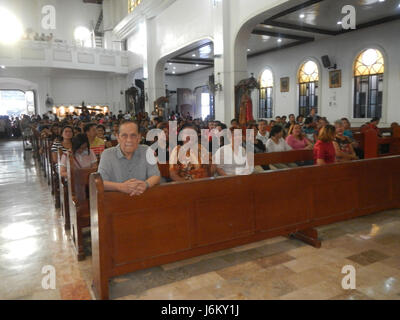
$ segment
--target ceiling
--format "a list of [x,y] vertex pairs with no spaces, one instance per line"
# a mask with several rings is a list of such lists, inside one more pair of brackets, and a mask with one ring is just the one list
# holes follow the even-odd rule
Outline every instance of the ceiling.
[[84,3],[89,3],[98,4],[102,4],[103,2],[103,0],[83,0]]
[[[346,14],[342,14],[342,8],[346,5],[353,5],[356,10],[356,30],[400,19],[400,0],[308,0],[275,15],[257,25],[250,36],[248,44],[248,58],[274,51],[296,46],[353,31],[343,29],[342,25],[338,24]],[[184,51],[179,52],[166,63],[166,74],[179,75],[194,72],[200,69],[213,67],[213,46],[211,41],[204,41],[188,48]],[[175,66],[176,69],[170,68]]]
[[165,64],[165,69],[166,74],[171,75],[181,75],[186,74],[204,69],[209,68],[214,66],[212,65],[208,66],[200,65],[196,66],[195,64],[181,63],[170,63],[172,62]]

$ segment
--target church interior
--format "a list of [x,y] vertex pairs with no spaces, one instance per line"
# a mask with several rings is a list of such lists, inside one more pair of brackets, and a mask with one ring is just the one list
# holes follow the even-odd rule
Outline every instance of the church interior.
[[400,300],[400,0],[0,0],[0,284],[0,300]]

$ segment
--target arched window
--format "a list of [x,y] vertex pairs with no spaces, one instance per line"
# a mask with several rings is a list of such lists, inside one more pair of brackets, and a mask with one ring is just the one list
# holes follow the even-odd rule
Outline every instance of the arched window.
[[317,64],[310,60],[302,64],[298,72],[299,96],[299,114],[305,117],[309,115],[312,108],[315,108],[316,112],[318,112],[318,92],[319,76],[319,72]]
[[128,13],[129,13],[133,12],[136,8],[142,1],[143,0],[128,0]]
[[272,111],[273,107],[273,90],[274,82],[273,75],[270,69],[266,69],[262,74],[260,80],[260,93],[259,114],[259,118],[273,118],[273,113]]
[[384,74],[384,59],[382,54],[379,50],[373,49],[368,49],[359,54],[355,61],[354,68],[355,89],[354,100],[354,111],[353,118],[365,118],[382,117],[383,80]]

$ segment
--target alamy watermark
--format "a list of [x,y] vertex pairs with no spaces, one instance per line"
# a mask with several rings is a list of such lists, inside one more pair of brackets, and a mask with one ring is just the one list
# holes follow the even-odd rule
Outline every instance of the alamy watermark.
[[345,15],[342,19],[340,25],[341,23],[342,28],[346,30],[353,29],[353,30],[356,29],[356,10],[354,6],[350,5],[347,5],[342,8],[342,14],[346,14]]
[[46,5],[44,6],[43,6],[41,11],[42,15],[41,25],[44,30],[55,30],[56,28],[56,10],[54,6],[50,5]]
[[[163,130],[157,129],[153,129],[148,132],[146,138],[147,142],[154,142],[150,147],[146,154],[147,162],[154,165],[158,163],[163,164],[167,164],[187,163],[188,159],[187,154],[191,155],[190,164],[204,164],[231,165],[246,166],[252,173],[254,166],[254,144],[255,138],[254,133],[254,129],[241,130],[241,129],[232,130],[225,129],[221,131],[204,129],[201,130],[200,134],[195,130],[191,128],[186,128],[182,130],[177,134],[177,121],[169,121],[169,138],[168,140],[170,153],[176,150],[177,156],[171,157],[167,163],[166,155],[167,139]],[[232,152],[226,149],[225,152],[218,152],[222,146],[228,146],[232,147]],[[183,142],[179,150],[177,149],[178,141]],[[210,158],[209,153],[216,156]]]
[[44,265],[42,269],[42,274],[46,274],[45,275],[42,279],[42,282],[41,282],[43,290],[55,290],[56,288],[56,270],[54,266],[50,265]]
[[344,290],[352,290],[356,289],[356,270],[354,266],[350,265],[347,265],[342,268],[342,274],[347,274],[345,275],[347,276],[343,277],[341,285]]

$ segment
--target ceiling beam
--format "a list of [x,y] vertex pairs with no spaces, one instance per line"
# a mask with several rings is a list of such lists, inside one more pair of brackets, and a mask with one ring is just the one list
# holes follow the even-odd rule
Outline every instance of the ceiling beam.
[[[329,35],[334,36],[337,34],[337,31],[327,30],[314,27],[307,25],[299,25],[282,22],[274,21],[268,21],[267,25],[275,27],[283,28],[293,30],[308,32],[313,33]],[[266,23],[261,23],[264,24]]]
[[299,5],[292,7],[277,14],[264,21],[264,24],[268,24],[269,21],[274,20],[280,18],[289,14],[303,9],[313,5],[321,2],[326,0],[309,0]]
[[213,66],[208,66],[210,67],[206,67],[193,70],[188,72],[176,74],[166,73],[166,75],[171,76],[183,76],[187,75],[200,71],[208,69],[213,68]]
[[277,50],[285,49],[293,47],[307,43],[313,41],[311,40],[307,41],[298,41],[281,46],[270,49],[265,50],[251,54],[248,55],[248,58],[250,58],[258,56],[272,52],[279,51]]
[[83,0],[84,3],[100,4],[104,3],[103,2],[103,0]]
[[302,41],[313,41],[315,40],[314,37],[309,37],[294,35],[277,32],[268,31],[266,30],[261,30],[257,29],[252,31],[252,34],[258,35],[262,35],[280,38],[295,40]]
[[208,46],[212,46],[213,44],[213,42],[211,41],[209,42],[208,42],[196,47],[184,52],[179,54],[179,55],[174,58],[177,58],[183,56],[190,53],[194,51],[197,51],[204,47]]
[[336,35],[340,35],[346,33],[355,31],[366,28],[375,26],[381,24],[390,22],[398,20],[400,20],[400,14],[396,14],[396,15],[389,16],[379,19],[364,23],[360,24],[356,26],[356,29],[347,29],[349,30],[342,29],[342,30],[337,32]]
[[194,65],[199,64],[197,65],[214,66],[214,64],[213,60],[205,60],[207,61],[201,60],[197,60],[181,58],[175,58],[167,60],[167,63],[172,63],[183,64]]

